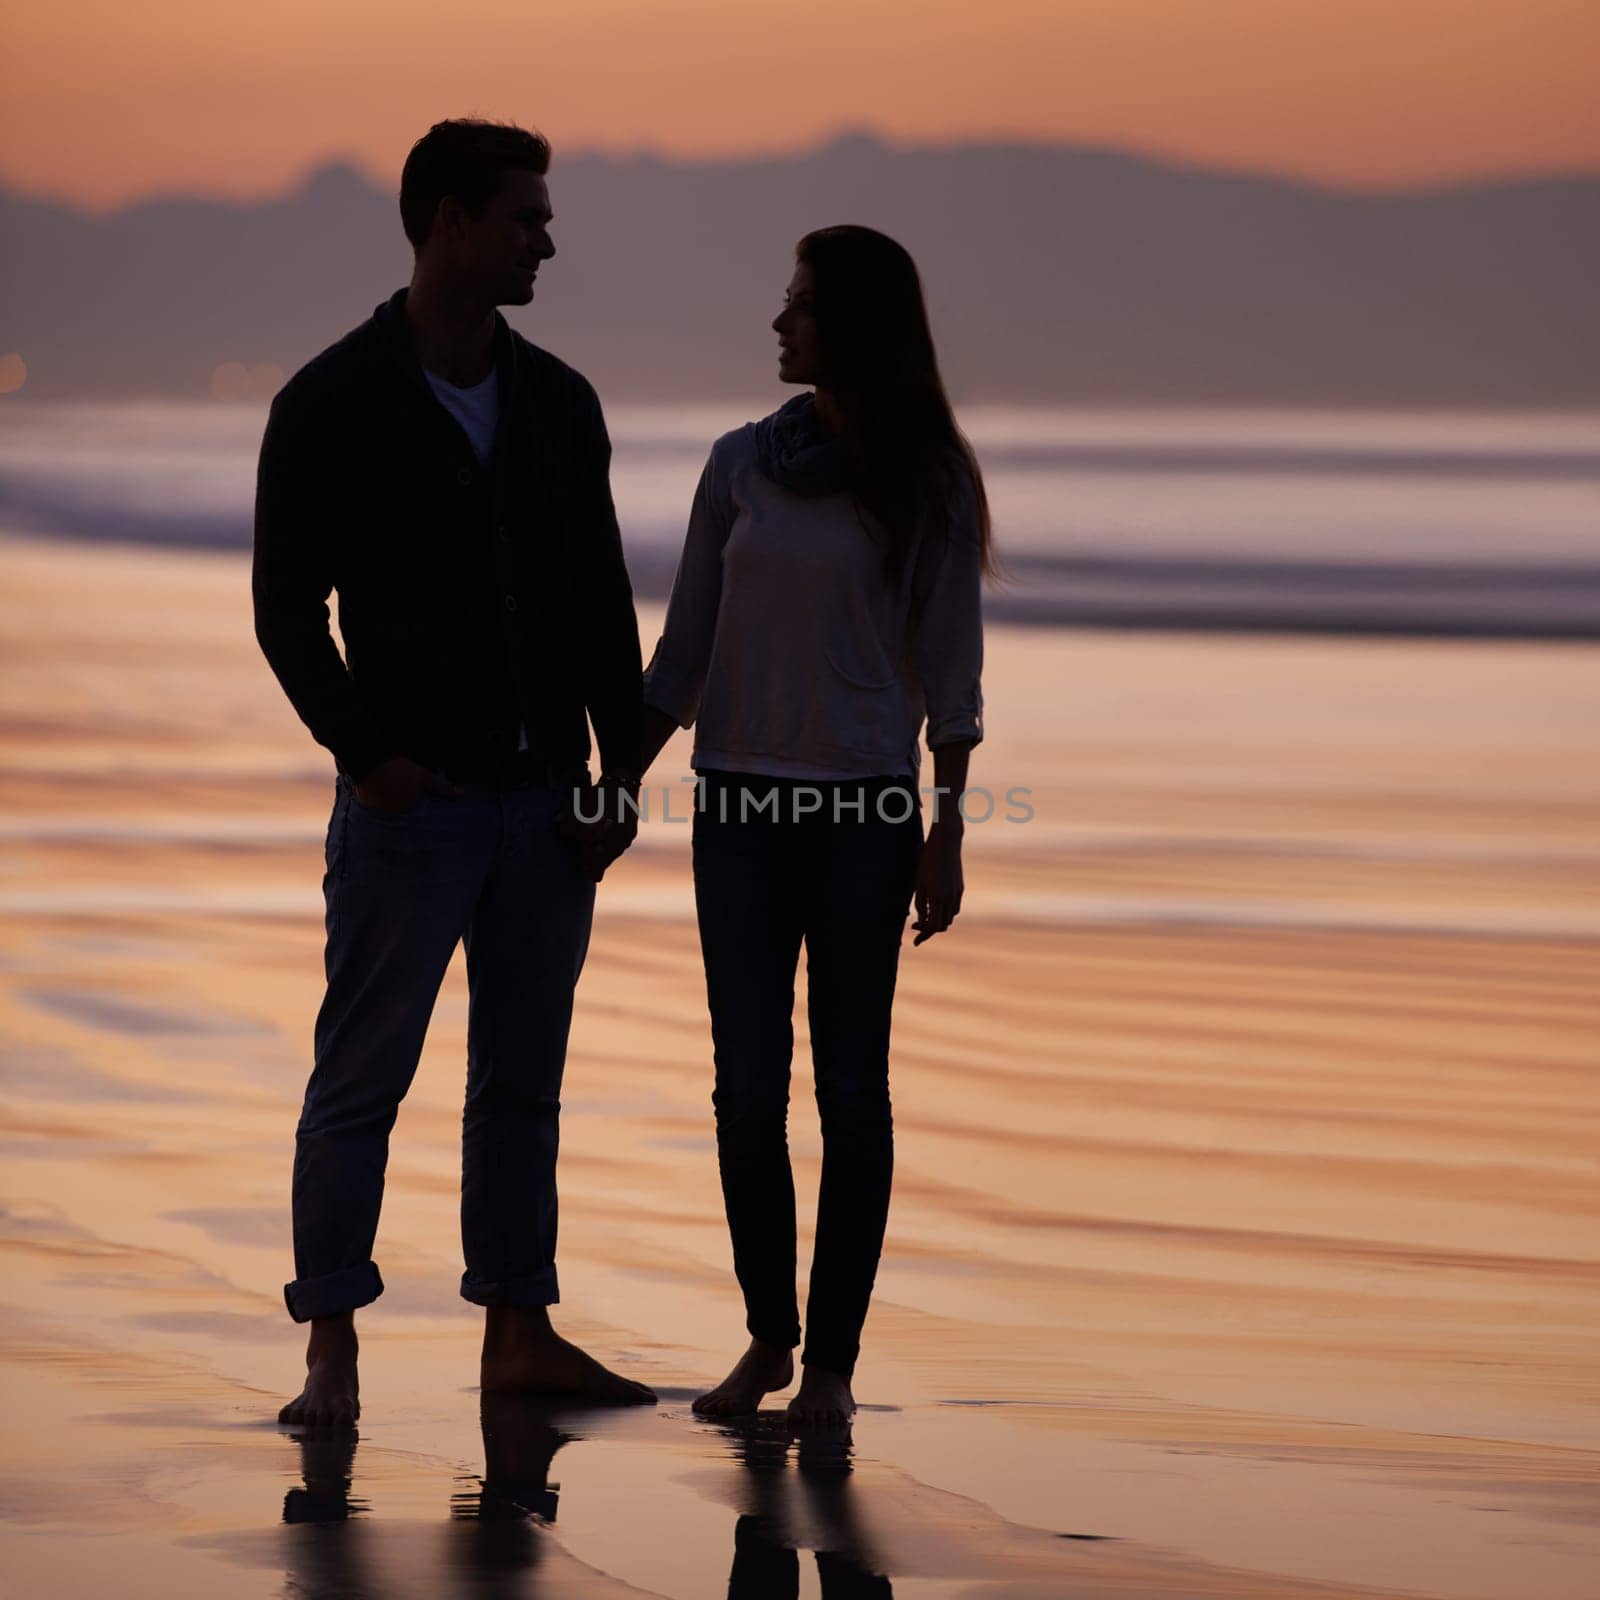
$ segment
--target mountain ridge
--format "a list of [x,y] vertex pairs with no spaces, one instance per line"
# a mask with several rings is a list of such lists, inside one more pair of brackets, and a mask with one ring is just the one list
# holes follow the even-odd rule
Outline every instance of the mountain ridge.
[[[951,392],[966,401],[1138,404],[1577,406],[1600,402],[1600,322],[1589,309],[1600,268],[1600,177],[1552,174],[1376,192],[1334,188],[1277,175],[1172,162],[1114,148],[1001,140],[904,147],[856,132],[792,155],[689,161],[650,153],[557,155],[551,174],[558,253],[542,275],[535,305],[508,313],[513,326],[585,371],[608,399],[700,400],[771,388],[774,315],[798,234],[829,221],[866,221],[900,238],[918,259]],[[222,362],[297,367],[360,320],[410,274],[394,198],[344,158],[321,162],[281,196],[257,202],[165,195],[96,215],[0,189],[0,344],[26,359],[29,397],[203,396]]]

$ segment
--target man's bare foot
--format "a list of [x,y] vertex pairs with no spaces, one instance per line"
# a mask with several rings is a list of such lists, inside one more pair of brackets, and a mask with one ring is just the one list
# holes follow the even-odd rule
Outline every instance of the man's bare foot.
[[791,1426],[842,1426],[849,1422],[856,1409],[849,1381],[840,1374],[807,1364],[803,1369],[800,1389],[786,1409],[786,1419]]
[[357,1367],[358,1345],[352,1312],[336,1316],[312,1319],[306,1358],[308,1375],[302,1393],[279,1410],[278,1422],[313,1427],[351,1427],[360,1415],[358,1372]]
[[749,1348],[722,1382],[693,1401],[692,1408],[696,1414],[706,1417],[724,1417],[752,1414],[758,1410],[761,1400],[769,1393],[786,1388],[793,1381],[794,1369],[792,1352],[752,1337]]
[[657,1399],[652,1389],[610,1371],[576,1346],[555,1333],[544,1307],[487,1307],[480,1376],[482,1394],[516,1393],[554,1395],[595,1404],[653,1404]]

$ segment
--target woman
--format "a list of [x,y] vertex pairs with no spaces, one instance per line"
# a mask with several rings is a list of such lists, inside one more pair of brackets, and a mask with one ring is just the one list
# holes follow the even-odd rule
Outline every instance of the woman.
[[[801,942],[807,947],[809,1025],[824,1151],[801,1386],[787,1413],[792,1423],[843,1423],[856,1408],[850,1385],[885,1228],[893,1164],[887,1064],[892,1000],[905,914],[915,896],[917,945],[948,928],[960,908],[962,820],[957,803],[981,729],[981,578],[989,565],[989,519],[979,467],[955,423],[939,375],[916,268],[903,248],[875,230],[844,225],[806,235],[778,318],[780,380],[814,389],[716,442],[700,480],[660,642],[645,675],[646,767],[678,726],[696,725],[693,765],[700,778],[693,839],[695,891],[713,1034],[719,1167],[751,1345],[725,1380],[694,1403],[706,1417],[753,1412],[766,1394],[789,1386],[801,1333],[796,1296],[795,1200],[786,1137],[794,985]],[[924,842],[918,783],[924,717],[940,795]]]

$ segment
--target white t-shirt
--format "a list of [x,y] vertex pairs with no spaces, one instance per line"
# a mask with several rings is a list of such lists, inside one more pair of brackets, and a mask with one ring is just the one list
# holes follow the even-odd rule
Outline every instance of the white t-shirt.
[[438,399],[463,428],[480,463],[486,464],[491,453],[497,425],[499,409],[498,372],[492,369],[488,377],[478,385],[467,388],[458,387],[424,369],[429,384]]

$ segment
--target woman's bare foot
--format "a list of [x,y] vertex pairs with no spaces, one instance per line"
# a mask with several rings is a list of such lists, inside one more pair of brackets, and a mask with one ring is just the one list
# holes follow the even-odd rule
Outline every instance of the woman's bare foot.
[[312,1319],[306,1358],[308,1375],[302,1393],[279,1410],[278,1422],[315,1427],[352,1426],[360,1415],[358,1372],[357,1367],[358,1345],[352,1312],[336,1316]]
[[610,1371],[589,1355],[554,1332],[545,1307],[487,1307],[480,1375],[481,1391],[486,1394],[514,1393],[555,1395],[596,1404],[654,1404],[657,1398],[651,1389]]
[[692,1410],[705,1418],[747,1415],[757,1411],[762,1399],[769,1393],[786,1388],[793,1381],[794,1369],[792,1352],[752,1337],[749,1348],[722,1382],[693,1401]]
[[804,1368],[800,1389],[786,1409],[786,1419],[791,1426],[841,1426],[849,1422],[856,1409],[849,1381],[840,1374],[807,1364]]

